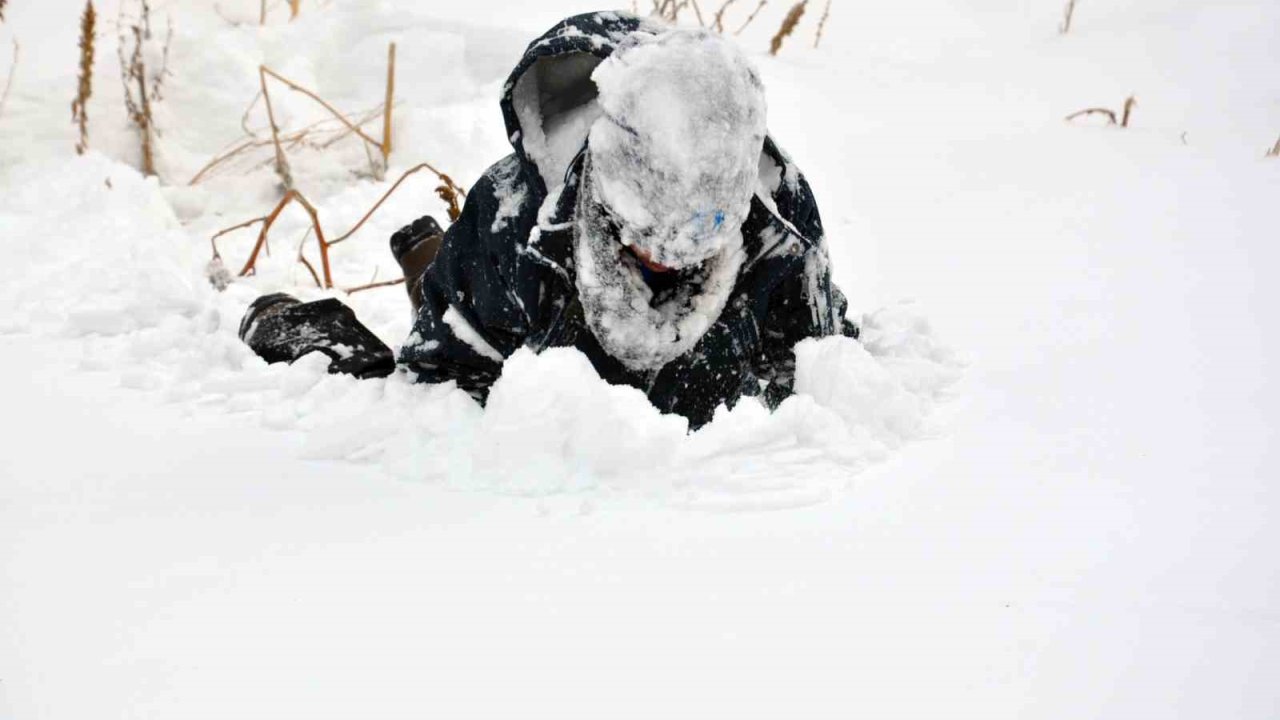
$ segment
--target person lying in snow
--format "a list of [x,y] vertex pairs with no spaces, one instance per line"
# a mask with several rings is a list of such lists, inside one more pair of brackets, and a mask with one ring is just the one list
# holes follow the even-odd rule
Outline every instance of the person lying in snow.
[[[520,348],[575,347],[588,357],[603,380],[639,388],[659,410],[684,415],[695,428],[707,422],[720,404],[732,405],[743,396],[760,396],[771,408],[793,391],[795,343],[806,338],[842,334],[857,338],[857,328],[844,319],[846,300],[831,282],[821,220],[807,181],[766,133],[764,92],[757,72],[732,44],[707,31],[676,29],[622,13],[601,12],[567,18],[531,44],[510,76],[500,103],[514,152],[488,169],[468,195],[460,217],[442,235],[434,219],[422,218],[391,237],[392,250],[405,272],[416,324],[399,352],[399,363],[425,383],[454,381],[483,403],[506,358]],[[241,337],[268,361],[290,361],[317,349],[333,358],[330,370],[364,376],[386,375],[396,367],[391,352],[336,299],[304,304],[280,293],[256,300],[241,325]]]

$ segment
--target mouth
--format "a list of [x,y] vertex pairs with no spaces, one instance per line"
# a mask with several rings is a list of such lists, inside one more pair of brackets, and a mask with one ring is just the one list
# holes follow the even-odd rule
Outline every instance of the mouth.
[[626,250],[632,254],[642,266],[654,273],[665,273],[672,272],[674,268],[653,261],[650,254],[646,251],[635,245],[626,246]]

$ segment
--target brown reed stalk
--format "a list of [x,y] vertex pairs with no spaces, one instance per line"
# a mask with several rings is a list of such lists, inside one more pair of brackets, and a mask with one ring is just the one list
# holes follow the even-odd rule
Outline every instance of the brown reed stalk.
[[771,40],[770,47],[770,54],[775,57],[782,46],[784,39],[791,35],[804,13],[807,5],[808,0],[801,0],[789,10],[777,32]]
[[1136,105],[1136,98],[1131,94],[1125,101],[1123,106],[1122,117],[1120,124],[1121,128],[1128,128],[1132,110]]
[[1072,21],[1074,10],[1076,0],[1068,0],[1065,8],[1063,21],[1059,27],[1060,34],[1065,34],[1069,33]]
[[829,16],[832,0],[827,0],[823,13],[821,17],[816,31],[814,43],[814,48],[817,49],[823,36],[824,29]]
[[[127,70],[128,76],[125,83],[126,93],[126,104],[131,118],[139,129],[141,139],[142,169],[144,175],[152,176],[156,174],[155,168],[153,144],[153,130],[154,124],[151,103],[151,98],[146,85],[146,67],[142,55],[143,40],[142,31],[137,25],[132,30],[135,42],[134,49]],[[136,83],[138,95],[135,101],[128,84],[130,80]]]
[[280,178],[283,187],[288,191],[293,191],[293,179],[287,159],[280,142],[279,133],[279,127],[276,121],[273,107],[267,85],[267,67],[260,65],[259,71],[260,79],[260,90],[267,110],[268,118],[275,155],[275,171]]
[[[266,78],[269,76],[284,84],[292,90],[299,92],[314,100],[356,135],[369,145],[382,151],[383,142],[375,139],[369,135],[316,93],[303,87],[263,65],[260,69],[260,86],[267,104],[270,123],[272,127],[273,136],[276,140],[278,146],[278,128],[275,122],[267,88]],[[284,155],[280,149],[277,159],[277,168],[283,166],[287,169],[287,163],[283,161]],[[374,174],[379,180],[381,174],[377,166],[373,165]],[[386,170],[387,157],[384,153],[382,171]],[[290,187],[291,179],[285,186]]]
[[[158,133],[153,119],[152,104],[160,99],[163,81],[168,72],[167,65],[173,30],[171,22],[164,42],[161,66],[158,72],[150,72],[145,63],[143,53],[144,46],[153,39],[148,0],[140,0],[140,16],[131,24],[124,22],[124,3],[121,4],[117,25],[120,35],[117,47],[125,104],[128,116],[138,129],[141,143],[141,169],[145,175],[156,175],[154,144],[155,137]],[[131,38],[133,51],[125,54]]]
[[92,94],[92,73],[95,51],[94,44],[95,36],[96,14],[92,0],[87,0],[81,19],[79,46],[80,54],[77,94],[71,105],[73,123],[77,123],[79,131],[79,140],[75,147],[77,154],[83,154],[88,147],[87,114],[87,103]]
[[351,229],[333,240],[328,244],[335,245],[348,239],[364,225],[368,220],[399,187],[407,178],[423,170],[428,170],[437,176],[443,183],[442,187],[448,189],[450,197],[443,195],[438,187],[436,191],[449,206],[448,210],[450,221],[456,221],[461,212],[457,207],[457,198],[459,194],[465,197],[465,193],[460,187],[456,186],[449,176],[441,172],[428,163],[420,163],[402,174],[395,182]]
[[392,119],[395,79],[396,44],[392,41],[388,48],[388,61],[385,99],[383,109],[383,134],[381,150],[383,156],[384,168],[389,164],[389,157],[392,151]]
[[742,35],[741,34],[754,20],[762,9],[767,5],[767,0],[759,0],[758,4],[743,24],[735,31],[734,36]]
[[704,17],[697,0],[688,0],[695,13],[698,22],[701,27],[706,27],[706,23]]
[[725,0],[715,14],[712,24],[713,29],[718,33],[723,34],[724,30],[723,20],[725,11],[737,0]]
[[[443,189],[447,190],[451,198],[445,200],[450,203],[449,211],[450,219],[456,221],[458,213],[455,200],[459,194],[465,196],[465,192],[447,176],[426,162],[407,170],[379,199],[351,229],[332,240],[326,240],[316,209],[300,192],[291,188],[267,215],[245,221],[219,231],[210,238],[213,257],[210,265],[221,266],[222,260],[217,244],[218,238],[231,232],[261,223],[262,227],[249,256],[239,273],[240,278],[256,272],[256,262],[261,252],[269,249],[268,240],[270,230],[283,210],[291,203],[296,202],[304,207],[310,218],[320,256],[321,273],[316,273],[315,269],[305,257],[302,245],[299,249],[298,259],[311,273],[321,287],[328,290],[334,287],[329,259],[330,248],[348,239],[360,229],[409,176],[423,170],[430,170],[444,183],[436,191],[444,199]],[[396,284],[404,280],[400,279],[356,287],[346,291],[351,292]]]
[[[256,218],[224,231],[220,231],[212,240],[228,231],[240,227],[245,227],[261,222],[263,225],[249,257],[239,273],[240,278],[256,272],[256,260],[266,244],[269,232],[283,210],[291,203],[296,202],[301,205],[308,214],[316,234],[324,277],[324,285],[326,289],[333,287],[328,258],[328,244],[324,238],[323,231],[318,218],[318,213],[313,206],[300,192],[291,189],[287,191],[270,213],[260,218]],[[218,257],[215,243],[214,248],[215,258]]]
[[1110,125],[1117,125],[1117,119],[1114,111],[1106,108],[1094,107],[1096,108],[1088,108],[1078,111],[1066,116],[1065,120],[1069,122],[1078,117],[1086,116],[1092,114],[1100,114],[1107,117]]

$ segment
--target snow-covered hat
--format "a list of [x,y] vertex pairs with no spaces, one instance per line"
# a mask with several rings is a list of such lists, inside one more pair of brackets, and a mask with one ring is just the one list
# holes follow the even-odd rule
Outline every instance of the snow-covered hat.
[[658,264],[678,268],[699,264],[724,249],[726,230],[736,232],[744,220],[757,182],[759,159],[766,132],[764,92],[757,72],[736,45],[706,30],[674,30],[655,37],[641,35],[626,43],[596,68],[591,77],[599,89],[598,103],[603,113],[592,125],[588,141],[592,194],[603,202],[622,230],[620,242],[641,247]]

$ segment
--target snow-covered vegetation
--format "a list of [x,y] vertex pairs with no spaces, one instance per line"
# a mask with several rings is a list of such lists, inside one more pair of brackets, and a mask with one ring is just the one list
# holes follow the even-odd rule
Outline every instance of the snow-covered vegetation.
[[[767,52],[788,8],[771,3],[735,38],[756,3],[729,4],[721,20],[764,79],[769,130],[811,181],[824,218],[833,273],[864,335],[803,342],[797,349],[797,394],[774,413],[747,401],[692,434],[682,418],[657,414],[638,391],[604,384],[575,350],[516,353],[483,410],[455,387],[330,376],[318,358],[266,366],[235,337],[243,308],[262,292],[341,297],[392,347],[403,341],[412,320],[399,286],[348,293],[316,288],[317,244],[303,206],[285,209],[252,276],[231,278],[252,251],[257,226],[219,237],[221,292],[208,281],[212,234],[271,211],[286,180],[313,204],[329,239],[356,225],[401,173],[425,161],[465,187],[511,150],[496,100],[525,43],[568,14],[606,9],[574,0],[458,3],[320,0],[262,5],[254,0],[155,0],[144,24],[140,2],[100,0],[85,152],[68,108],[81,86],[79,0],[8,0],[0,37],[0,169],[0,389],[6,405],[0,461],[0,718],[156,717],[683,716],[782,717],[1271,717],[1280,705],[1277,561],[1277,344],[1264,309],[1275,306],[1280,158],[1265,156],[1279,133],[1280,6],[1266,0],[1079,3],[1062,33],[1064,4],[919,0],[871,5],[835,0],[815,50],[822,3],[812,0],[775,57]],[[349,288],[396,278],[387,236],[424,212],[448,219],[434,176],[413,175],[353,236],[329,249],[335,287]],[[260,65],[319,96],[380,141],[391,42],[396,66],[389,144],[374,147],[311,98],[259,72]],[[267,81],[284,164],[259,90]],[[587,128],[593,115],[564,119],[568,130]]]

